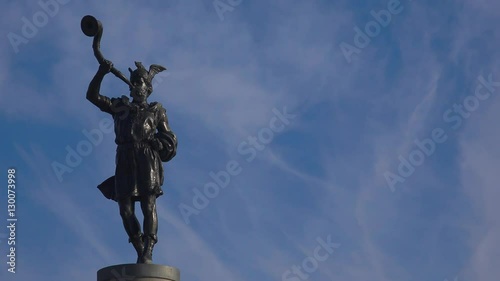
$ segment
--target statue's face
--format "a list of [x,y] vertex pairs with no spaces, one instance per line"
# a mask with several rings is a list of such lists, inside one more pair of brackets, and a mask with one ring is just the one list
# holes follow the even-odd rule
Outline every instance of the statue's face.
[[137,79],[131,80],[133,87],[130,87],[130,94],[134,100],[139,101],[137,102],[142,102],[146,100],[149,94],[148,92],[148,88],[144,77],[138,77]]

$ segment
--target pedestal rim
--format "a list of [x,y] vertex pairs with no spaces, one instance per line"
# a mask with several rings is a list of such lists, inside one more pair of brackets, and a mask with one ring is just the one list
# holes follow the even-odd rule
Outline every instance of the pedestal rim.
[[180,270],[173,266],[157,264],[146,264],[128,263],[126,264],[119,264],[107,266],[102,268],[97,271],[97,280],[100,281],[114,280],[122,278],[128,280],[127,278],[133,278],[132,280],[136,278],[156,278],[160,280],[173,281],[180,281]]

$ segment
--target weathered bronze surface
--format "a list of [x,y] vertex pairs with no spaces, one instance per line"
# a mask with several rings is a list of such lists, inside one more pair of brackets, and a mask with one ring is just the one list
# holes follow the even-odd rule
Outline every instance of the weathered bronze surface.
[[[115,174],[102,183],[98,187],[106,198],[113,200],[118,203],[123,224],[132,244],[137,252],[137,263],[152,263],[152,256],[153,248],[158,240],[157,234],[158,224],[156,209],[156,199],[163,194],[162,187],[164,180],[162,162],[168,162],[176,155],[177,145],[177,138],[170,128],[165,108],[158,102],[148,103],[147,99],[153,91],[152,80],[157,73],[167,69],[162,66],[153,64],[147,69],[139,62],[135,62],[136,70],[129,69],[131,78],[127,79],[112,63],[104,58],[100,51],[100,43],[103,31],[102,24],[92,16],[85,16],[81,22],[82,31],[88,36],[93,37],[93,52],[99,63],[99,67],[88,88],[86,98],[102,111],[111,114],[114,120],[115,141],[117,145]],[[106,74],[110,72],[129,85],[130,97],[124,96],[111,98],[100,94],[100,86]],[[135,202],[139,202],[144,216],[143,231],[135,214]]]

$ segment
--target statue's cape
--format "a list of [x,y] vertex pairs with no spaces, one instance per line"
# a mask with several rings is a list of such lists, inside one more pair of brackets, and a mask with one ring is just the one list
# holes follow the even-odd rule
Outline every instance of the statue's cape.
[[115,197],[115,176],[111,176],[103,182],[97,186],[100,191],[102,192],[105,197],[111,200],[117,201]]

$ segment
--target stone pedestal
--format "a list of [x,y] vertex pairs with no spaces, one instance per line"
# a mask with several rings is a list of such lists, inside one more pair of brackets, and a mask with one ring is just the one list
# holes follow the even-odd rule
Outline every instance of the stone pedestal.
[[168,266],[153,264],[122,264],[107,267],[100,269],[97,273],[97,281],[180,281],[180,272],[177,268]]

